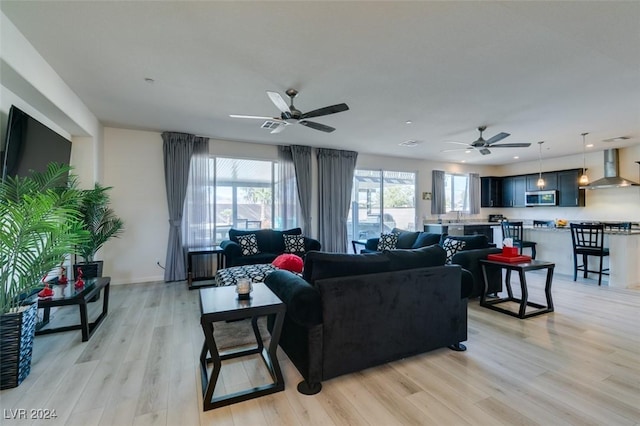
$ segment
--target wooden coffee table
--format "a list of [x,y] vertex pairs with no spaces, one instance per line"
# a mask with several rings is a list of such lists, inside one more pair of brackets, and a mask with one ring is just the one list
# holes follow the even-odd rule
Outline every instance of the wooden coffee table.
[[[38,308],[44,309],[43,321],[37,325],[36,335],[40,335],[81,329],[83,342],[88,341],[98,327],[106,317],[108,312],[110,277],[100,277],[102,278],[86,279],[84,287],[77,289],[74,288],[74,282],[71,281],[66,285],[55,284],[51,286],[54,292],[53,297],[41,298],[37,298],[38,302]],[[78,305],[80,316],[80,324],[53,328],[41,329],[50,321],[50,311],[52,307],[70,306],[68,305]],[[87,307],[88,302],[98,295],[103,289],[102,306],[102,311],[93,322],[89,322]]]
[[[552,281],[555,264],[550,262],[535,260],[531,260],[526,262],[514,263],[505,262],[490,260],[479,260],[482,269],[484,282],[484,290],[481,295],[480,305],[487,308],[523,319],[554,311],[551,290]],[[528,291],[525,272],[535,270],[540,270],[545,268],[547,271],[545,287],[546,305],[536,303],[528,301]],[[506,270],[505,284],[507,289],[508,297],[492,299],[487,300],[486,295],[488,291],[488,281],[486,271],[486,267],[496,267]],[[521,287],[521,298],[517,298],[513,296],[510,280],[512,271],[516,271],[519,275]],[[515,312],[496,305],[506,302],[515,302],[520,304],[519,311]],[[538,308],[537,309],[526,313],[528,307]]]
[[[286,305],[263,283],[254,283],[250,300],[239,300],[234,286],[206,288],[200,290],[201,324],[205,339],[200,357],[201,373],[203,396],[203,410],[209,410],[284,390],[284,381],[276,353],[286,309]],[[213,394],[222,366],[222,361],[252,354],[260,354],[271,376],[273,383],[214,398]],[[230,321],[251,318],[252,326],[256,340],[256,347],[227,352],[220,354],[214,338],[214,322]],[[259,317],[276,314],[275,322],[268,349],[264,348],[257,321]],[[207,363],[213,363],[213,369],[209,377],[207,370]],[[207,354],[212,355],[208,359]]]

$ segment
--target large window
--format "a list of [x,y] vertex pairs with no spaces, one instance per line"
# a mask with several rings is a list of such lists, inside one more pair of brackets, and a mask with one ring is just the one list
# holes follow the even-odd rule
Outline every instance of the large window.
[[406,230],[415,230],[416,217],[415,204],[415,196],[416,190],[415,186],[416,174],[411,172],[400,172],[377,170],[355,170],[351,206],[348,221],[348,235],[350,240],[360,240],[379,236],[383,232],[390,232],[394,227]]
[[[203,246],[217,244],[228,237],[229,228],[244,229],[263,229],[268,228],[283,229],[297,226],[299,209],[295,184],[289,177],[281,177],[280,163],[272,161],[240,159],[217,157],[210,158],[208,163],[210,182],[198,189],[189,186],[185,202],[184,239],[186,245]],[[192,208],[198,204],[201,208]]]
[[468,213],[470,209],[469,196],[469,179],[467,175],[451,174],[445,172],[445,202],[446,212],[459,211]]

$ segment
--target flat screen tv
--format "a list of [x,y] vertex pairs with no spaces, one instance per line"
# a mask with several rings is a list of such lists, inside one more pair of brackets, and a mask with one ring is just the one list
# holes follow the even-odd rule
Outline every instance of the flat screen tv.
[[71,152],[71,142],[18,108],[12,105],[9,113],[3,150],[0,156],[2,163],[2,180],[7,176],[19,176],[23,177],[29,175],[31,170],[41,172],[46,170],[48,164],[53,162],[69,164]]

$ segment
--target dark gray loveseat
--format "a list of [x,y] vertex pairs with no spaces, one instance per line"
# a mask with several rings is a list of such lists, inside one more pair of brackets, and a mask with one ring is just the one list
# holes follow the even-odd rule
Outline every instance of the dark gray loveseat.
[[397,250],[378,253],[353,255],[318,252],[311,252],[306,255],[303,277],[284,271],[275,271],[266,278],[266,285],[288,305],[279,344],[305,379],[297,387],[301,393],[312,394],[321,391],[321,381],[406,357],[447,346],[457,350],[465,350],[461,343],[467,339],[467,294],[463,293],[462,279],[463,269],[456,265],[444,265],[446,254],[442,248],[437,245],[414,250]]

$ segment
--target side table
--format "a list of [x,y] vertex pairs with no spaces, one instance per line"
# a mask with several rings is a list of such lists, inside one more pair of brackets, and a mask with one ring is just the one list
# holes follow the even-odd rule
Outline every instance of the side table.
[[[552,281],[555,264],[550,262],[535,260],[531,260],[526,262],[512,263],[489,260],[479,260],[482,269],[484,282],[484,290],[481,295],[480,305],[487,308],[523,319],[542,314],[554,311],[551,290]],[[547,271],[545,287],[546,306],[541,304],[528,301],[528,291],[525,272],[535,270],[540,270],[545,268]],[[488,282],[486,270],[487,267],[496,267],[506,270],[505,284],[506,286],[508,297],[487,300],[486,296],[488,289]],[[521,288],[521,298],[514,298],[510,281],[512,271],[516,271],[519,275]],[[515,302],[520,304],[519,311],[515,312],[508,310],[497,305],[506,302]],[[527,307],[532,307],[538,309],[526,313]]]
[[225,261],[224,250],[219,246],[212,246],[210,247],[205,247],[189,248],[187,254],[187,279],[188,289],[190,290],[202,287],[193,285],[193,281],[208,280],[215,278],[213,277],[193,277],[193,256],[216,254],[217,269],[223,269],[225,266]]
[[[284,380],[276,354],[286,309],[286,305],[263,283],[254,283],[250,300],[239,300],[235,291],[235,286],[205,288],[200,290],[201,324],[205,339],[200,357],[201,375],[203,395],[203,410],[205,411],[277,392],[284,390]],[[215,388],[222,366],[222,361],[252,354],[260,354],[271,376],[273,383],[248,389],[219,397],[213,398]],[[214,322],[231,321],[250,317],[256,341],[256,347],[247,349],[227,352],[220,354],[214,338]],[[258,317],[276,314],[275,322],[268,349],[264,348],[263,341],[257,323]],[[209,377],[207,370],[207,363],[213,363],[213,369]],[[208,359],[207,354],[212,355]]]

